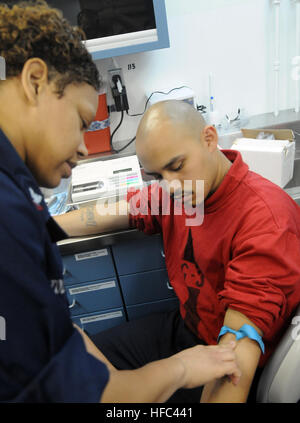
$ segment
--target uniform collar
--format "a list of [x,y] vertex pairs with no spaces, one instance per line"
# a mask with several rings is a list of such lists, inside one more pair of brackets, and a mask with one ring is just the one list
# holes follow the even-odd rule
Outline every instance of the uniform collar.
[[50,215],[42,193],[34,177],[17,152],[12,144],[0,128],[0,170],[4,171],[19,187],[33,206],[38,212],[39,215],[46,224],[51,238],[53,242],[56,242],[67,237],[65,233],[54,220]]
[[220,203],[224,201],[239,185],[245,177],[249,170],[248,166],[242,159],[240,152],[233,150],[222,150],[222,152],[232,163],[232,165],[217,189],[204,203],[205,207],[205,212],[209,212],[213,211],[220,206]]
[[12,144],[4,133],[0,127],[0,168],[4,171],[11,176],[13,176],[24,173],[26,174],[30,173],[26,167],[23,161]]

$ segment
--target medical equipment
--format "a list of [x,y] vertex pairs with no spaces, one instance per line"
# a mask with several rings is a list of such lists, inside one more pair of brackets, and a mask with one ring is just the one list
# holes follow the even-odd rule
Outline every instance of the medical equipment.
[[143,184],[139,162],[136,155],[131,156],[106,160],[100,160],[79,165],[73,170],[72,177],[71,199],[73,203],[78,203],[95,199],[115,196],[125,192],[131,187],[140,188]]

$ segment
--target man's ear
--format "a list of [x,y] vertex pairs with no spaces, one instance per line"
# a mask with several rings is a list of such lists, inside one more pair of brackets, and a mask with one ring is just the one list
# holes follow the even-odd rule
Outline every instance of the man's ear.
[[218,146],[218,135],[217,131],[215,127],[211,125],[206,125],[208,126],[205,126],[202,133],[203,139],[205,143],[209,149],[209,151],[214,151]]
[[23,67],[21,74],[21,82],[24,92],[27,101],[32,105],[36,105],[38,100],[38,96],[41,91],[48,83],[48,68],[45,62],[38,58],[34,58],[27,60]]

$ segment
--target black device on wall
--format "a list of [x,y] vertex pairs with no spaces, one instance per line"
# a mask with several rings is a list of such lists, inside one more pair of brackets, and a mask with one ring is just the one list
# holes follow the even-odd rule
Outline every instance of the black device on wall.
[[129,110],[129,106],[127,97],[126,88],[123,84],[121,77],[118,75],[113,75],[112,80],[113,84],[112,93],[115,103],[116,109],[116,111],[127,111]]

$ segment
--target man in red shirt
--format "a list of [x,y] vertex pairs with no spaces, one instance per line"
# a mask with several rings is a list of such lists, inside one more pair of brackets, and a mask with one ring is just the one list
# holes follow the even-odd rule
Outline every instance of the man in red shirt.
[[[169,279],[180,301],[180,313],[185,330],[206,344],[224,343],[236,339],[236,334],[229,332],[217,339],[223,325],[237,332],[244,324],[250,325],[263,340],[265,348],[264,355],[259,342],[246,336],[239,340],[236,349],[237,358],[242,374],[240,382],[236,387],[229,379],[221,379],[208,384],[204,388],[201,398],[202,402],[246,402],[258,364],[262,366],[273,351],[300,299],[300,208],[281,188],[248,169],[239,152],[218,149],[218,136],[214,127],[206,125],[201,115],[186,103],[178,101],[168,101],[155,104],[145,114],[138,128],[136,146],[137,155],[146,172],[171,184],[170,213],[163,213],[163,189],[159,184],[128,195],[127,201],[119,202],[121,207],[129,211],[121,216],[99,216],[94,208],[94,214],[97,225],[93,232],[129,226],[138,228],[148,234],[162,232]],[[118,367],[109,349],[122,349],[122,355],[127,348],[120,348],[120,336],[116,340],[115,348],[112,339],[118,333],[114,330],[100,335],[94,341],[114,365]],[[130,345],[130,325],[136,333],[148,331],[147,318],[141,320],[142,328],[135,322],[122,329],[122,343],[127,338]],[[77,225],[76,215],[69,222],[61,220],[67,233],[74,235],[86,234],[88,229]],[[205,213],[197,224],[193,224],[187,211],[193,206],[195,211],[202,209]],[[163,338],[165,333],[158,321],[152,321],[151,338],[155,344],[153,325],[158,337]],[[178,205],[182,206],[181,195],[183,191],[186,206],[181,214],[176,212]],[[159,205],[160,213],[150,211],[154,200]],[[171,341],[178,346],[179,337],[175,331]],[[136,334],[134,341],[138,346],[135,352],[143,348]],[[84,217],[86,212],[83,208],[76,213]],[[191,181],[189,189],[185,190],[185,181]],[[168,330],[173,331],[175,327],[173,321]]]
[[239,379],[239,370],[235,359],[234,346],[197,346],[170,357],[128,372],[116,371],[81,329],[72,324],[63,283],[63,267],[56,242],[66,237],[50,216],[39,187],[55,188],[63,178],[69,177],[73,166],[79,158],[88,154],[84,142],[84,130],[92,121],[96,113],[100,83],[97,67],[82,42],[82,31],[71,26],[58,10],[48,7],[47,2],[18,2],[10,7],[0,1],[0,53],[6,62],[6,80],[0,80],[0,237],[1,241],[0,276],[0,402],[46,403],[63,402],[163,402],[180,387],[193,388],[223,375],[229,375],[235,384]]

